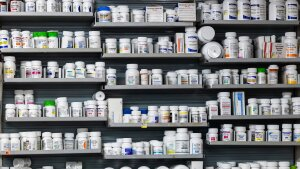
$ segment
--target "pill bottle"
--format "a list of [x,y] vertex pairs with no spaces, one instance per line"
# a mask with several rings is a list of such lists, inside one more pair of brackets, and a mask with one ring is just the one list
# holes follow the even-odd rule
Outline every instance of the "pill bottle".
[[285,20],[285,4],[284,0],[270,0],[269,9],[269,20]]
[[55,61],[50,61],[48,62],[47,63],[47,71],[46,75],[47,73],[47,78],[58,78],[59,74],[59,67],[57,62]]
[[220,84],[226,85],[231,84],[232,79],[231,74],[231,70],[229,69],[222,69],[224,70],[220,70],[219,77]]
[[265,75],[266,69],[264,68],[258,68],[257,71],[258,71],[257,78],[257,84],[266,84],[267,83],[267,79],[266,74]]
[[277,65],[270,65],[268,68],[268,73],[267,78],[268,84],[278,84],[278,71],[279,69]]
[[83,5],[82,0],[73,0],[73,8],[72,12],[83,12]]
[[116,85],[117,84],[116,69],[112,69],[110,68],[106,70],[107,76],[106,74],[107,85]]
[[24,91],[22,90],[15,90],[14,92],[15,96],[14,101],[15,99],[14,103],[15,101],[15,105],[21,104],[25,104],[25,100]]
[[20,151],[21,149],[20,144],[21,146],[20,139],[20,134],[18,133],[10,133],[10,139],[11,137],[10,144],[10,151]]
[[198,107],[191,107],[190,110],[190,122],[193,123],[199,123],[200,122],[199,111]]
[[163,142],[159,141],[154,141],[152,145],[153,149],[152,147],[153,151],[153,155],[163,155]]
[[210,101],[206,101],[206,105],[208,112],[209,118],[211,118],[213,116],[218,116],[219,112],[218,107],[218,101],[212,100]]
[[113,152],[112,147],[112,143],[104,143],[104,148],[103,148],[105,156],[106,155],[113,155],[112,150]]
[[296,142],[300,142],[300,124],[293,124],[294,131],[293,132],[293,141]]
[[9,48],[10,47],[10,43],[9,32],[6,30],[0,30],[0,39],[1,45],[0,43],[0,48]]
[[212,20],[211,17],[211,10],[210,5],[206,4],[204,4],[202,5],[201,14],[201,20]]
[[68,106],[68,104],[67,99],[63,100],[62,100],[64,97],[61,99],[57,98],[56,100],[57,114],[58,117],[70,117]]
[[148,70],[146,69],[141,69],[140,73],[140,77],[141,85],[149,85],[149,77]]
[[188,106],[179,106],[179,108],[178,119],[179,123],[188,123],[189,121],[189,115]]
[[13,56],[4,56],[4,78],[15,78],[16,70],[15,57]]
[[47,3],[47,12],[58,12],[56,10],[57,2],[54,0],[47,0],[46,5]]
[[91,0],[83,0],[82,12],[93,12],[93,1]]
[[237,1],[235,0],[224,0],[223,3],[223,20],[236,20],[237,18]]
[[252,45],[249,41],[249,36],[240,36],[239,39],[239,44],[238,42],[239,47],[238,58],[251,58],[253,57],[252,53],[253,55],[253,49]]
[[300,114],[300,97],[293,97],[292,100],[292,114],[294,115],[296,115]]
[[292,134],[293,136],[292,128],[292,124],[282,124],[282,136],[281,136],[283,143],[284,141],[288,142],[292,141]]
[[221,134],[221,140],[224,141],[233,141],[233,135],[232,124],[224,124],[222,125]]
[[271,115],[271,112],[270,99],[260,99],[260,103],[261,103],[259,106],[259,115]]
[[250,124],[249,126],[249,130],[247,132],[248,141],[251,141],[249,142],[254,141],[255,141],[255,126],[257,125]]
[[286,20],[297,20],[295,21],[299,20],[299,12],[298,14],[299,2],[296,0],[288,0],[285,2],[286,16]]
[[62,40],[61,48],[73,48],[73,32],[69,31],[63,31],[63,35]]
[[[82,61],[76,61],[75,64],[75,78],[85,78],[87,76],[86,73],[85,63]],[[94,70],[93,72],[91,69],[90,75],[93,75]],[[92,68],[94,67],[92,66],[91,66]]]
[[25,48],[32,48],[32,41],[30,31],[23,31],[21,32],[22,36],[22,47]]
[[220,115],[223,116],[230,116],[231,114],[231,104],[230,93],[228,92],[219,92],[218,95],[218,99],[220,110]]
[[22,104],[18,104],[17,107],[17,111],[18,117],[29,117],[28,106],[29,105]]
[[182,85],[186,85],[189,84],[189,80],[188,71],[186,70],[179,70],[177,71],[178,77],[178,84]]
[[190,143],[190,154],[203,154],[203,142],[201,138],[201,133],[191,133],[190,136],[191,136]]
[[88,149],[88,133],[86,132],[80,132],[82,133],[78,133],[76,137],[77,139],[77,149],[80,150],[84,150]]
[[121,155],[122,153],[121,145],[123,144],[117,142],[116,143],[112,143],[112,155]]
[[248,68],[247,71],[248,72],[247,79],[247,84],[257,84],[257,69],[255,68]]
[[122,38],[120,39],[119,40],[119,53],[131,53],[131,46],[130,39],[128,38]]
[[161,53],[168,53],[168,43],[170,42],[166,41],[159,41],[158,44],[158,52]]
[[133,18],[132,16],[132,22],[145,22],[145,11],[144,10],[134,9],[132,11]]
[[[212,41],[215,36],[215,30],[210,26],[203,26],[198,30],[197,34],[198,34],[199,41],[203,44],[207,43],[211,41]],[[217,3],[216,5],[218,5]]]
[[206,81],[206,86],[211,87],[214,85],[217,85],[219,83],[218,78],[218,74],[207,74],[206,77],[206,79],[205,83]]
[[129,122],[134,123],[141,123],[141,111],[132,111],[131,114],[131,121]]
[[71,105],[71,116],[74,117],[83,117],[83,115],[82,102],[72,102]]
[[247,115],[251,115],[249,116],[254,115],[258,115],[258,106],[256,98],[252,98],[248,99],[247,111]]
[[58,32],[48,32],[48,47],[51,48],[58,48],[59,44],[58,46]]
[[223,15],[222,4],[211,4],[211,20],[221,20],[223,19]]
[[99,48],[99,49],[101,48],[101,44],[100,31],[89,31],[89,40],[88,38],[89,42],[89,48]]
[[[153,39],[151,38],[147,38],[148,52],[149,53],[153,53],[154,51],[153,43]],[[172,51],[171,53],[173,53]],[[170,42],[169,43],[170,45]],[[173,45],[173,44],[172,43],[172,45]]]
[[10,143],[11,143],[9,139],[10,135],[11,134],[3,133],[1,135],[0,150],[3,152],[9,152],[11,147]]
[[130,138],[123,138],[122,145],[122,155],[132,155],[132,139]]
[[97,101],[95,100],[87,100],[89,101],[85,101],[84,104],[85,108],[84,106],[85,113],[85,116],[88,117],[97,117],[97,108],[96,104],[97,106]]
[[178,83],[177,77],[177,73],[175,72],[167,72],[166,77],[166,84],[169,85],[177,85]]
[[198,36],[196,32],[196,27],[186,27],[185,30],[185,53],[198,53]]
[[96,74],[95,69],[95,64],[87,64],[86,67],[86,78],[95,78]]
[[111,9],[107,6],[101,6],[97,8],[98,13],[97,11],[98,22],[111,22],[111,17],[112,19],[111,13]]
[[271,99],[271,115],[281,115],[281,110],[280,99],[273,99],[275,98]]
[[101,150],[101,144],[102,146],[101,141],[101,132],[89,132],[89,137],[90,135],[89,142],[89,147],[90,145],[89,149],[93,149],[91,150],[96,149]]
[[216,128],[209,128],[208,131],[207,135],[206,133],[206,138],[208,142],[214,142],[218,141],[218,129]]
[[177,106],[170,106],[170,114],[171,120],[169,120],[173,123],[178,123],[179,121],[179,110],[178,112],[179,107]]
[[31,77],[32,78],[41,78],[42,76],[42,65],[41,61],[37,60],[33,60],[31,63],[32,64]]
[[162,71],[161,69],[152,69],[152,73],[151,84],[154,85],[161,85],[163,84]]
[[298,76],[297,67],[296,65],[287,65],[286,67],[285,65],[284,78],[284,82],[285,84],[289,84],[293,85],[297,84],[298,80]]
[[190,139],[189,141],[189,136],[187,128],[177,128],[176,136],[176,140],[175,145],[176,151],[175,149],[176,154],[188,154],[190,153],[189,148],[190,148],[189,143]]
[[137,53],[149,53],[148,46],[147,37],[138,37],[137,42]]
[[206,107],[198,107],[199,115],[200,123],[206,123],[207,122],[207,118]]
[[6,104],[5,107],[5,119],[12,118],[12,117],[16,117],[16,108],[15,104]]
[[19,31],[12,31],[11,33],[12,37],[11,41],[12,39],[12,48],[22,48],[22,41],[21,32]]
[[236,126],[235,129],[235,139],[233,140],[238,141],[243,141],[241,142],[246,141],[247,141],[246,127],[238,126]]
[[159,113],[160,114],[159,117],[159,122],[162,123],[169,123],[171,121],[170,114],[169,106],[160,106]]
[[100,117],[106,117],[108,112],[107,103],[107,101],[97,101],[98,106],[97,109],[97,116]]
[[117,40],[114,38],[106,38],[105,41],[106,53],[117,53]]
[[38,150],[37,137],[37,136],[36,132],[27,132],[26,135],[26,141],[22,143],[25,144],[24,148],[25,146],[24,150],[28,150],[31,151]]
[[263,125],[255,125],[255,141],[257,142],[261,142],[265,141],[265,126]]
[[267,7],[266,0],[250,0],[251,8],[251,20],[266,20],[267,16],[266,18],[266,10],[267,12],[266,7]]
[[66,78],[75,78],[75,64],[73,63],[66,63],[64,67],[65,77]]
[[23,8],[23,1],[19,0],[13,0],[11,1],[10,2],[10,12],[22,12]]
[[287,58],[294,58],[298,57],[298,41],[296,37],[296,32],[286,32],[285,34],[285,38],[283,44],[284,42],[284,57]]
[[64,150],[74,150],[75,148],[74,133],[65,133],[64,136],[65,137],[64,140]]
[[29,104],[28,107],[29,111],[28,112],[28,116],[31,117],[39,117],[38,106],[39,105]]
[[172,9],[166,9],[166,22],[176,22],[176,11]]
[[86,43],[85,32],[83,31],[75,31],[75,48],[86,48]]
[[95,71],[96,75],[95,73],[95,78],[105,78],[105,62],[96,62],[95,65],[96,66]]
[[72,12],[73,7],[72,6],[72,0],[62,0],[62,12]]
[[129,109],[124,109],[123,112],[122,122],[125,123],[131,123],[132,117],[131,112],[133,112]]
[[52,133],[53,143],[52,151],[53,150],[63,150],[63,146],[62,133]]
[[167,130],[164,132],[165,136],[163,137],[164,149],[164,154],[171,155],[171,154],[175,154],[175,148],[176,132],[174,131]]
[[127,70],[125,74],[127,75],[125,75],[126,77],[126,83],[124,84],[129,85],[139,85],[140,83],[139,75],[140,76],[138,69],[138,64],[127,64]]
[[111,22],[119,22],[120,17],[120,13],[118,8],[114,6],[109,6],[109,7],[111,11]]
[[48,43],[47,32],[39,32],[39,35],[37,43],[38,42],[36,45],[36,48],[48,48]]
[[158,123],[159,119],[158,111],[158,107],[156,106],[148,106],[148,123]]
[[237,19],[240,20],[250,20],[251,18],[251,12],[250,14],[251,10],[250,1],[248,0],[238,0],[237,3]]
[[281,111],[282,115],[290,115],[290,111],[289,100],[286,98],[282,98],[280,99],[281,101]]
[[37,0],[36,3],[36,12],[46,12],[47,8],[46,0]]
[[277,142],[281,141],[281,132],[279,130],[279,125],[267,125],[268,130],[266,136],[267,134],[267,138],[266,141],[273,142]]
[[119,11],[119,22],[129,22],[129,9],[127,5],[121,5],[117,6],[117,7]]
[[55,117],[57,116],[55,104],[55,101],[51,100],[47,100],[43,102],[45,103],[44,104],[43,111],[44,117]]
[[[225,35],[226,39],[224,41],[225,57],[226,58],[238,58],[239,50],[239,44],[237,39],[236,38],[236,32],[226,32]],[[225,4],[225,1],[224,2]]]

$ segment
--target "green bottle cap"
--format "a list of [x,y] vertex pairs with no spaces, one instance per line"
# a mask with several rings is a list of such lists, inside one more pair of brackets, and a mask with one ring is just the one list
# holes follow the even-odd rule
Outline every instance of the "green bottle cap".
[[33,32],[33,39],[35,37],[39,37],[39,33],[41,32]]
[[48,32],[48,37],[58,37],[58,32]]
[[265,73],[266,71],[266,69],[264,68],[258,68],[258,70],[257,68],[258,72],[262,72]]
[[289,168],[291,169],[297,169],[297,166],[294,165]]
[[53,100],[45,100],[44,102],[44,106],[55,106],[55,101]]
[[41,37],[47,37],[47,32],[40,32],[39,35]]

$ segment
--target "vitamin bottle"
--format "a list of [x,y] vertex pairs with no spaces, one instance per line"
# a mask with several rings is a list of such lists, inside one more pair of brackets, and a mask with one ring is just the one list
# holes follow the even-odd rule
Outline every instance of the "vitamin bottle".
[[185,30],[186,34],[185,32],[185,53],[198,53],[198,36],[196,32],[196,27],[186,27]]
[[256,98],[252,98],[248,99],[247,111],[247,115],[259,115],[258,110],[258,106]]
[[248,0],[238,0],[237,3],[238,12],[237,13],[237,19],[240,20],[250,20],[251,18],[251,12],[250,14],[251,10],[250,1]]
[[55,117],[57,116],[55,104],[55,101],[51,100],[47,100],[43,102],[45,103],[44,104],[43,111],[44,117]]
[[236,38],[236,33],[234,32],[226,32],[225,35],[226,39],[224,41],[225,58],[238,58],[239,48],[238,40]]
[[199,113],[200,122],[202,123],[206,123],[207,122],[207,118],[206,107],[198,107]]
[[8,48],[10,47],[10,43],[9,32],[6,30],[0,30],[0,43],[1,41],[0,45],[0,48]]
[[136,64],[127,64],[127,70],[125,74],[127,75],[125,75],[126,77],[126,85],[139,85],[140,83],[139,75],[140,76],[138,69],[137,71],[138,68],[138,65]]
[[237,18],[237,1],[235,0],[224,0],[223,3],[223,20],[236,20]]
[[96,100],[87,100],[89,101],[85,101],[84,104],[85,108],[84,106],[85,114],[85,116],[88,117],[97,117],[97,108],[96,104],[97,104]]
[[287,65],[286,67],[285,65],[284,78],[283,76],[284,80],[284,84],[289,84],[294,85],[298,83],[298,77],[297,66],[295,65]]
[[269,20],[285,20],[285,4],[284,0],[270,0],[269,9]]
[[129,22],[129,9],[127,5],[120,5],[117,7],[119,11],[119,22]]
[[299,115],[300,113],[300,98],[298,97],[293,97],[292,100],[292,113],[295,115]]
[[296,32],[287,32],[285,33],[284,46],[284,52],[285,50],[284,54],[285,58],[294,58],[298,57],[298,41],[296,37]]
[[257,71],[258,69],[257,80],[257,84],[266,84],[267,80],[266,73],[265,75],[266,69],[264,68],[258,68]]
[[298,14],[299,2],[296,0],[287,0],[285,4],[286,12],[286,20],[299,20],[299,12]]
[[201,133],[191,133],[190,136],[191,136],[190,145],[190,154],[203,154],[203,142],[201,138]]
[[132,153],[132,139],[130,138],[123,138],[122,145],[122,155],[132,155],[133,151]]
[[58,32],[48,32],[48,47],[51,48],[58,48],[59,47],[58,40]]
[[190,120],[188,120],[192,123],[199,123],[200,121],[199,115],[199,111],[198,107],[192,107],[188,108],[190,109]]

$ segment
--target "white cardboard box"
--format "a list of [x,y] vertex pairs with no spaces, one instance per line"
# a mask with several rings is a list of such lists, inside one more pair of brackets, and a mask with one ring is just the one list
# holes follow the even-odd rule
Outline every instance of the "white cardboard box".
[[108,104],[108,112],[109,122],[116,123],[122,123],[123,111],[123,99],[121,98],[109,98],[108,100],[107,98]]
[[178,3],[178,20],[180,21],[184,21],[195,22],[196,20],[196,3]]

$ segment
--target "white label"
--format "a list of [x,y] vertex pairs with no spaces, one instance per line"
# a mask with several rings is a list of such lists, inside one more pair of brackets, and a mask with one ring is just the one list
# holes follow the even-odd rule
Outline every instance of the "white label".
[[176,153],[183,154],[188,154],[189,152],[189,141],[183,140],[176,140],[175,146],[176,148]]

